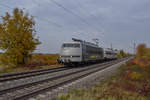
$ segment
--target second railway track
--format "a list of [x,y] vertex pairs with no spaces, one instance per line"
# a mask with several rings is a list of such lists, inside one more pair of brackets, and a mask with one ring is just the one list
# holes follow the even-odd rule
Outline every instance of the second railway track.
[[70,68],[64,67],[60,67],[56,68],[51,68],[36,70],[23,72],[13,73],[8,74],[4,74],[0,75],[0,82],[8,81],[15,80],[28,77],[40,75],[50,73],[61,71],[69,69]]
[[62,85],[73,81],[88,75],[103,69],[108,67],[109,66],[110,66],[123,60],[115,60],[117,61],[113,61],[96,65],[92,65],[87,67],[79,68],[74,68],[66,71],[66,72],[57,75],[51,76],[53,77],[48,77],[44,79],[37,80],[32,82],[27,82],[24,84],[19,84],[15,86],[13,86],[9,88],[2,89],[1,87],[0,92],[0,98],[1,96],[0,100],[21,100],[26,99],[33,96],[38,94],[42,92],[47,90],[51,90]]

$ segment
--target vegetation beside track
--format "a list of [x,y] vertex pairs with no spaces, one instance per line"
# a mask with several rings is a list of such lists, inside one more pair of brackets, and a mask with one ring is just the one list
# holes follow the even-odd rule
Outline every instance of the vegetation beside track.
[[54,54],[33,54],[31,58],[31,59],[27,64],[14,67],[10,66],[0,66],[0,73],[4,73],[15,72],[20,72],[30,70],[32,70],[44,68],[51,68],[60,66],[61,65],[57,64],[57,60],[59,56],[60,55]]
[[150,54],[150,49],[148,48],[143,44],[142,44],[138,46],[137,50],[137,54],[135,58],[129,61],[125,64],[120,67],[115,75],[104,81],[96,84],[93,88],[89,89],[75,89],[70,92],[66,94],[64,94],[58,97],[57,100],[149,100],[150,96]]
[[124,58],[130,56],[132,56],[132,54],[124,52],[123,50],[120,50],[117,56],[118,59]]

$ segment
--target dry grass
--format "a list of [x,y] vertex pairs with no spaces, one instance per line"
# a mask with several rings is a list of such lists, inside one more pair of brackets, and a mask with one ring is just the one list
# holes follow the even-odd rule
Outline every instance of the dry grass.
[[142,58],[136,58],[132,60],[132,63],[136,65],[139,65],[141,67],[150,67],[150,58],[144,57],[140,57]]
[[74,90],[64,95],[59,96],[57,99],[58,100],[149,100],[150,96],[150,69],[146,67],[146,69],[144,66],[144,68],[134,64],[133,60],[124,65],[122,65],[116,74],[116,75],[102,82],[96,84],[93,88],[89,89],[84,89]]
[[57,64],[57,60],[59,57],[59,55],[55,54],[35,54],[31,56],[33,57],[32,58],[31,61],[25,66],[28,67],[33,67],[38,66],[42,66],[45,65],[43,66],[48,65],[56,65]]
[[25,71],[38,69],[45,68],[51,68],[58,67],[61,65],[57,64],[57,60],[59,56],[60,55],[54,54],[33,54],[31,59],[28,63],[28,64],[21,66],[14,67],[8,66],[0,66],[0,73],[4,73],[17,72],[21,72]]

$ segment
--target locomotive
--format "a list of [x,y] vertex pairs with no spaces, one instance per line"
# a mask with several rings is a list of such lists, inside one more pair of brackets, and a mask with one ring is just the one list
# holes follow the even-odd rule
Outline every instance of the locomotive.
[[105,49],[93,43],[88,42],[84,41],[83,41],[79,39],[72,38],[73,41],[71,42],[64,42],[62,45],[60,53],[60,56],[58,60],[58,63],[61,63],[65,65],[71,65],[82,64],[87,63],[100,61],[105,60],[117,59],[117,51],[115,50],[109,49]]

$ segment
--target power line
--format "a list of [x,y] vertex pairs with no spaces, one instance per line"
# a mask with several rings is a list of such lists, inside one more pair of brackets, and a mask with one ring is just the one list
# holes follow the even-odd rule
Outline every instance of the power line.
[[[90,24],[83,18],[77,14],[65,7],[61,4],[60,4],[57,2],[53,0],[51,0],[53,3],[67,12],[77,17],[78,18],[84,23],[88,25],[93,27],[91,24]],[[56,26],[60,28],[61,27],[63,26],[47,19],[42,18],[38,17],[35,17],[35,18],[48,23]],[[1,4],[2,6],[10,9],[14,9],[6,5]],[[37,1],[33,0],[32,0],[36,5],[40,6],[40,5]],[[97,29],[96,28],[96,27],[93,28]],[[83,30],[82,28],[81,30]],[[101,33],[101,32],[100,31],[100,33]]]
[[[61,27],[63,26],[54,22],[43,18],[38,18],[40,17],[35,16],[35,18],[48,23],[56,26],[60,28]],[[0,4],[0,6],[2,6],[6,8],[13,10],[11,9],[15,9],[4,4]],[[23,10],[24,10],[24,9],[23,8]]]
[[[54,1],[51,2],[56,4],[54,5],[58,5],[57,6],[62,8],[67,12],[73,14],[75,16],[81,17],[77,15],[71,11],[61,5]],[[76,27],[85,32],[86,31],[88,30],[84,30],[80,28],[82,27]],[[40,6],[36,1],[36,3],[40,8]],[[82,34],[84,33],[78,32],[81,34]],[[86,23],[87,24],[85,20],[84,23]],[[80,19],[81,20],[83,21],[84,20]],[[86,33],[88,33],[87,31]],[[36,0],[34,0],[34,1],[35,1]]]
[[4,4],[0,4],[0,6],[2,6],[9,9],[13,9],[13,8],[8,6]]
[[51,1],[59,7],[66,11],[67,12],[77,17],[83,22],[86,24],[89,24],[85,21],[87,20],[85,20],[81,17],[67,8],[63,6],[63,5],[59,3],[54,0],[49,0]]
[[34,17],[40,20],[54,25],[60,28],[63,27],[62,25],[58,24],[47,19],[43,19],[42,17],[42,19],[39,17],[36,16]]
[[[63,26],[54,22],[47,19],[41,19],[41,18],[36,16],[37,19],[42,20],[46,22],[54,25],[61,28],[62,26],[63,28]],[[32,0],[32,2],[36,4],[36,5],[40,7],[40,5],[36,0]]]
[[61,8],[65,11],[77,17],[79,18],[77,19],[79,19],[84,23],[90,26],[91,26],[101,33],[99,30],[100,29],[98,29],[95,27],[94,27],[90,24],[83,18],[74,12],[67,8],[63,5],[59,3],[54,0],[49,0],[56,5]]
[[[90,15],[91,16],[95,18],[98,17],[88,11],[86,9],[84,5],[83,5],[77,0],[76,2],[82,10],[83,11]],[[100,24],[101,24],[99,21],[99,20],[96,21]],[[105,35],[102,33],[101,33],[101,34]]]
[[[85,20],[83,18],[76,14],[77,14],[69,10],[70,10],[63,6],[64,6],[53,0],[52,3],[53,3],[59,7],[63,8],[63,10],[65,10],[67,12],[73,14],[75,16],[79,18],[80,18],[81,21],[84,22],[84,23],[89,25],[89,23]],[[40,4],[36,0],[32,0],[32,2],[34,2],[37,6],[41,7]],[[52,22],[51,23],[55,24],[56,26],[58,26],[58,27],[63,27],[61,25]],[[83,29],[80,28],[80,27],[77,27],[80,28],[80,30],[83,30]],[[87,31],[86,33],[88,33]],[[85,30],[84,30],[85,31]]]
[[41,5],[35,0],[32,0],[32,2],[39,6]]
[[[57,6],[62,7],[65,11],[69,13],[73,14],[75,13],[69,12],[71,11],[62,6],[57,3],[58,2],[53,1],[51,2],[56,3]],[[39,3],[35,0],[31,0],[38,6],[41,7]],[[79,28],[81,27],[76,27]],[[82,28],[81,30],[83,30]],[[76,15],[75,14],[75,16],[76,16]],[[77,16],[78,16],[78,15],[77,14]]]

